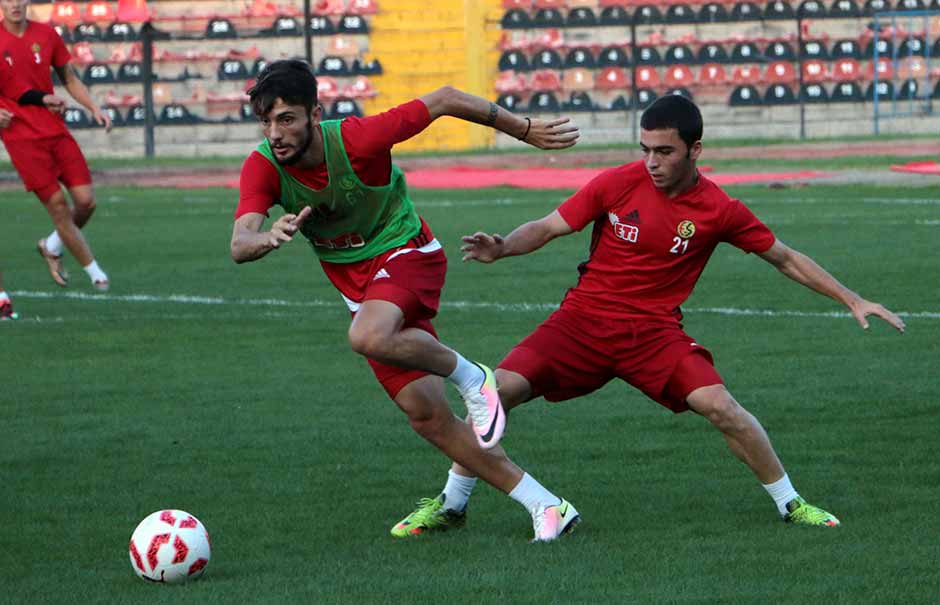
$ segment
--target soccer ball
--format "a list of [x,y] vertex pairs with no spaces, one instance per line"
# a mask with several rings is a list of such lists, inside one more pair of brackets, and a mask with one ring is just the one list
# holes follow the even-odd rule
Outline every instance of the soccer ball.
[[211,548],[208,532],[200,521],[190,514],[180,510],[169,509],[155,512],[145,518],[134,531],[131,537],[129,547],[130,562],[136,574],[144,580],[176,584],[199,578],[204,572],[210,558]]

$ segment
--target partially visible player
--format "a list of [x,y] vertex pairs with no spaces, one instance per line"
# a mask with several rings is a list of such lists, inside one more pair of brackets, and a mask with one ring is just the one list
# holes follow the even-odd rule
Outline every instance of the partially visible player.
[[[848,289],[811,259],[781,242],[748,208],[698,172],[695,164],[702,150],[703,122],[698,108],[686,98],[669,95],[656,100],[642,115],[640,144],[645,159],[604,171],[550,214],[517,227],[506,237],[479,232],[464,238],[464,259],[486,263],[535,251],[554,239],[593,226],[588,260],[578,265],[579,283],[568,291],[559,308],[503,358],[496,371],[501,398],[507,410],[538,397],[557,402],[587,395],[616,378],[629,384],[674,413],[691,410],[705,417],[722,434],[731,452],[747,465],[771,497],[781,518],[790,523],[823,527],[839,526],[836,516],[805,501],[795,489],[760,422],[734,399],[714,367],[711,354],[683,330],[680,305],[689,297],[715,247],[723,241],[762,258],[791,279],[846,306],[863,329],[869,328],[867,317],[873,314],[903,333],[904,323],[896,314]],[[449,505],[463,511],[467,498],[446,502],[433,513],[446,520]],[[444,491],[456,477],[471,482],[473,473],[454,464]],[[421,507],[411,515],[427,515]]]
[[[536,147],[556,149],[574,146],[579,132],[564,119],[549,121],[519,117],[484,99],[447,87],[370,117],[321,121],[322,110],[317,101],[317,82],[309,65],[302,61],[276,61],[264,68],[248,95],[266,138],[244,163],[230,251],[235,262],[257,261],[291,240],[298,231],[308,240],[323,269],[354,315],[347,336],[352,349],[366,358],[386,392],[405,413],[414,431],[455,460],[526,507],[532,516],[537,539],[555,539],[560,500],[507,459],[493,456],[485,449],[496,446],[505,420],[492,371],[468,360],[439,341],[431,321],[437,313],[447,265],[444,250],[411,203],[403,173],[391,161],[391,147],[420,133],[439,117],[450,116],[506,132]],[[456,387],[467,406],[473,428],[453,415],[445,395],[445,379]],[[416,535],[426,529],[419,521],[399,527],[394,535]],[[285,211],[267,231],[262,228],[271,207],[277,204]],[[303,338],[302,324],[286,337]],[[577,513],[565,506],[571,519]]]
[[[53,281],[64,288],[68,283],[68,277],[62,265],[63,248],[67,249],[83,267],[96,289],[105,290],[110,286],[108,276],[98,265],[81,231],[95,210],[95,200],[90,173],[85,158],[61,117],[42,108],[17,106],[13,101],[0,99],[0,107],[14,114],[11,124],[0,132],[5,147],[27,190],[35,193],[45,207],[54,225],[54,231],[37,242],[37,249],[44,259]],[[30,87],[52,94],[51,69],[55,69],[67,92],[79,103],[90,111],[95,121],[110,131],[111,119],[95,105],[86,88],[69,64],[70,54],[62,40],[51,26],[27,19],[28,0],[0,0],[0,12],[4,16],[0,28],[0,56]],[[71,209],[59,182],[66,186],[75,207]]]

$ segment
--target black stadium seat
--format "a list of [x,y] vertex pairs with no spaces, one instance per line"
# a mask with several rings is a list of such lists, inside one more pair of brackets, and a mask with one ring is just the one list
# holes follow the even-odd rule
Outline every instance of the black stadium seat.
[[560,107],[558,100],[552,92],[538,92],[533,94],[529,102],[529,111],[536,112],[558,112]]
[[328,17],[315,15],[310,18],[308,26],[312,36],[328,36],[334,34],[336,31],[334,24]]
[[110,24],[105,31],[103,38],[105,42],[135,41],[139,39],[139,34],[129,23],[117,21]]
[[800,54],[802,59],[810,59],[829,60],[829,53],[827,48],[823,42],[814,40],[803,40]]
[[899,58],[911,56],[925,56],[928,47],[925,40],[921,37],[912,36],[907,38],[902,42],[898,51],[898,56]]
[[667,24],[680,24],[695,23],[697,20],[696,14],[689,5],[680,3],[678,3],[669,5],[665,15],[665,20]]
[[873,58],[875,54],[875,50],[877,45],[878,55],[879,58],[890,58],[894,52],[894,47],[890,38],[883,38],[878,40],[871,40],[866,48],[863,56],[866,58]]
[[[893,83],[889,81],[880,81],[877,83],[878,99],[880,101],[891,101],[895,93]],[[868,87],[865,94],[865,99],[869,101],[873,101],[875,97],[875,83],[871,82]]]
[[858,41],[854,39],[839,39],[831,46],[830,56],[832,60],[844,58],[859,59],[861,58],[861,54]]
[[801,88],[800,97],[805,103],[827,103],[829,100],[829,96],[825,88],[821,84],[815,83],[803,84]]
[[350,72],[346,62],[343,58],[336,56],[325,56],[320,62],[317,72],[317,74],[329,75],[336,77],[346,76],[350,75]]
[[825,5],[819,0],[805,0],[798,6],[797,15],[802,18],[808,18],[817,19],[826,17],[828,12]]
[[753,2],[745,1],[735,3],[733,6],[730,17],[732,21],[749,21],[762,19],[762,12],[759,6]]
[[101,108],[102,112],[106,114],[111,120],[114,127],[121,127],[125,125],[124,117],[116,107],[110,105],[106,105]]
[[532,21],[532,27],[537,28],[559,28],[564,27],[565,22],[561,12],[557,9],[551,8],[544,8],[537,11]]
[[92,63],[86,68],[82,78],[83,83],[89,86],[99,84],[113,83],[115,79],[114,73],[108,64],[104,63]]
[[370,32],[368,23],[361,15],[344,15],[340,20],[338,26],[338,33],[355,34],[369,34]]
[[188,111],[188,107],[175,103],[170,103],[162,108],[158,121],[159,125],[186,125],[198,123],[202,120]]
[[768,20],[790,20],[796,18],[796,12],[793,8],[790,3],[785,0],[771,0],[765,5],[764,12],[764,18]]
[[557,51],[550,49],[545,49],[540,51],[533,57],[532,64],[532,69],[561,69],[563,65],[561,57]]
[[62,115],[64,121],[70,129],[77,129],[88,128],[93,125],[92,121],[84,109],[73,107],[68,107]]
[[782,84],[775,84],[768,87],[764,96],[764,103],[768,105],[781,105],[794,104],[797,102],[797,98],[793,91],[789,86]]
[[638,109],[645,109],[651,105],[657,98],[657,96],[654,90],[647,88],[640,88],[635,91],[634,97],[635,105]]
[[630,65],[629,57],[625,50],[616,46],[610,46],[603,49],[599,54],[597,63],[597,67],[601,68],[608,67],[625,67]]
[[237,59],[227,59],[220,62],[217,72],[217,80],[244,80],[249,77],[249,73],[244,63]]
[[887,0],[866,0],[866,2],[863,11],[863,16],[872,16],[877,12],[882,12],[892,10]]
[[662,63],[662,59],[657,49],[652,46],[643,46],[637,48],[636,52],[635,63],[638,65],[658,65]]
[[600,26],[612,26],[629,25],[631,22],[630,14],[621,6],[609,6],[602,10],[600,18]]
[[116,74],[116,81],[124,83],[134,83],[142,81],[143,65],[139,62],[134,61],[121,64]]
[[511,9],[505,13],[501,21],[501,25],[502,29],[528,29],[532,27],[532,22],[528,13],[521,9]]
[[755,43],[746,41],[737,43],[732,50],[731,59],[731,63],[748,63],[760,60],[762,58],[762,54]]
[[518,50],[508,50],[503,52],[499,60],[498,67],[499,71],[507,71],[526,72],[531,71],[532,68],[526,55]]
[[231,21],[227,19],[217,18],[207,22],[205,33],[205,37],[211,39],[230,39],[238,37],[237,31]]
[[94,42],[101,41],[105,38],[103,32],[97,24],[93,23],[79,23],[74,29],[72,35],[73,42],[79,42],[83,41]]
[[829,12],[829,16],[833,18],[855,18],[861,16],[862,12],[858,4],[853,0],[835,0],[830,7]]
[[522,103],[521,99],[518,95],[510,93],[504,93],[497,98],[496,103],[502,107],[510,111],[516,111]]
[[919,86],[917,79],[907,79],[897,88],[897,99],[903,101],[914,100],[918,98]]
[[735,88],[732,92],[729,99],[729,105],[733,107],[750,106],[758,106],[762,104],[762,100],[759,92],[753,85],[743,85]]
[[663,23],[663,16],[657,5],[645,4],[638,7],[634,13],[634,22],[639,25],[646,25]]
[[796,54],[791,44],[784,41],[777,41],[769,44],[764,53],[768,60],[773,61],[796,61]]
[[860,87],[856,82],[841,82],[834,87],[830,98],[830,102],[862,102],[863,96]]
[[708,63],[727,63],[731,61],[725,49],[722,45],[715,43],[709,43],[701,46],[697,55],[697,62],[701,64]]
[[571,10],[568,15],[566,21],[567,27],[594,27],[598,25],[598,21],[597,17],[591,9],[587,7],[578,7]]
[[362,113],[358,105],[353,101],[349,99],[337,99],[334,103],[329,114],[329,119],[342,119],[353,116],[356,117],[361,117]]
[[895,11],[920,11],[925,10],[926,7],[923,0],[898,0],[895,6]]
[[729,21],[730,17],[723,4],[715,2],[708,2],[702,6],[698,14],[698,23],[721,23]]
[[569,99],[563,103],[562,108],[564,111],[577,112],[589,112],[594,110],[594,105],[588,93],[583,91],[571,93]]
[[584,48],[574,48],[566,55],[564,62],[564,68],[572,68],[581,67],[589,69],[594,69],[596,65],[596,62],[594,57],[588,49]]
[[667,49],[664,60],[666,65],[683,64],[687,64],[695,62],[695,55],[688,45],[680,44],[674,44]]

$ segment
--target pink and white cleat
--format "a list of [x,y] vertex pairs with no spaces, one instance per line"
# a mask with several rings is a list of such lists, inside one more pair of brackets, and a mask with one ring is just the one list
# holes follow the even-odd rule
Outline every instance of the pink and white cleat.
[[490,449],[497,445],[504,431],[505,425],[505,414],[499,396],[495,376],[491,369],[481,364],[476,364],[484,373],[484,380],[480,388],[461,394],[471,418],[471,423],[479,444],[484,449]]
[[564,534],[571,532],[576,524],[580,521],[580,516],[576,509],[566,500],[562,499],[559,504],[539,507],[533,517],[534,532],[535,536],[532,542],[543,542],[552,541]]

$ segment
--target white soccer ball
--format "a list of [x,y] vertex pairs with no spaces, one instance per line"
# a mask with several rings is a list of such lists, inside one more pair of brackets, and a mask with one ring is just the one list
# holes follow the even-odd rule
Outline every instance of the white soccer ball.
[[208,533],[202,523],[192,515],[180,510],[168,509],[155,512],[141,521],[131,536],[129,547],[130,562],[136,574],[144,580],[176,584],[199,578],[204,572],[211,556],[211,547]]

